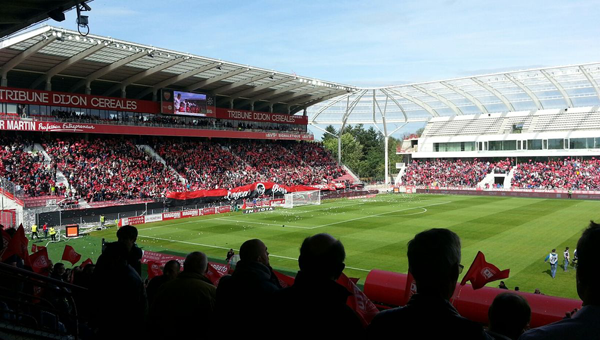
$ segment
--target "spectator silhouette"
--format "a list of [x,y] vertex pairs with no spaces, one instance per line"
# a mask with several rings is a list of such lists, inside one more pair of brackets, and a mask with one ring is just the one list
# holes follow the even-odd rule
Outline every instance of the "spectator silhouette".
[[202,334],[210,333],[214,318],[216,299],[216,289],[204,275],[208,264],[206,255],[201,252],[192,252],[185,259],[183,272],[163,286],[156,297],[150,311],[150,320],[152,327],[153,337],[174,339],[197,338]]
[[118,242],[124,245],[127,249],[127,261],[130,266],[141,276],[141,265],[142,251],[136,244],[138,233],[137,228],[127,225],[120,228],[117,233]]
[[597,257],[597,249],[600,242],[600,224],[597,224],[592,221],[589,226],[583,233],[577,244],[578,260],[578,265],[576,274],[577,290],[579,296],[583,302],[583,307],[569,318],[541,327],[531,330],[523,334],[520,339],[526,340],[543,339],[577,340],[582,339],[600,339],[600,299],[600,263]]
[[169,260],[165,265],[163,270],[163,274],[155,277],[151,279],[147,286],[147,290],[148,302],[150,306],[151,306],[156,296],[164,284],[176,278],[180,271],[181,265],[177,260]]
[[132,226],[123,226],[117,234],[121,233],[119,241],[107,244],[97,261],[93,274],[91,295],[95,305],[91,310],[92,316],[100,338],[121,337],[138,336],[144,319],[147,307],[146,294],[142,279],[133,267],[129,264],[130,252],[134,244],[134,239],[123,238],[122,234],[130,235],[137,234],[137,229]]
[[490,325],[488,333],[493,339],[500,340],[517,340],[522,333],[528,328],[531,317],[531,309],[526,299],[519,295],[514,293],[502,293],[497,295],[489,309],[488,314]]
[[299,264],[300,269],[293,285],[278,292],[275,297],[275,306],[272,310],[274,320],[272,324],[279,329],[281,335],[293,329],[294,337],[308,339],[309,337],[349,339],[362,338],[364,333],[359,318],[351,308],[346,305],[347,299],[350,295],[347,289],[335,282],[344,269],[345,250],[341,242],[328,234],[317,234],[304,240],[300,249]]
[[406,306],[381,312],[374,319],[368,329],[369,338],[380,339],[392,334],[400,332],[405,339],[486,339],[487,336],[480,325],[461,316],[449,301],[454,292],[458,277],[462,269],[461,260],[461,244],[458,235],[447,229],[431,229],[418,234],[408,244],[408,254],[409,269],[415,280],[417,287],[417,293],[411,297]]
[[268,301],[274,293],[281,289],[280,283],[270,266],[267,247],[260,239],[252,239],[243,243],[240,249],[240,256],[241,260],[237,262],[233,275],[221,278],[217,291],[217,306],[219,313],[219,321],[227,323],[230,316],[235,313],[239,325],[232,330],[232,337],[240,336],[247,332],[256,331],[265,326],[262,321],[267,310]]

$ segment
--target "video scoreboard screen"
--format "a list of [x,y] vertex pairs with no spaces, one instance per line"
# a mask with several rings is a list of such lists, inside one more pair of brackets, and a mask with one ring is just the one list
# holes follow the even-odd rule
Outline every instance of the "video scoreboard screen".
[[216,111],[214,100],[214,97],[205,94],[185,92],[162,89],[161,94],[161,113],[193,116],[210,117],[215,117]]

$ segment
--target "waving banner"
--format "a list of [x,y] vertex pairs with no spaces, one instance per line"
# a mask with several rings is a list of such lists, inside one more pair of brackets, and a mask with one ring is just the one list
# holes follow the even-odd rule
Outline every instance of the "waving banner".
[[254,198],[262,196],[281,196],[287,193],[304,191],[319,190],[315,187],[302,185],[290,186],[269,182],[256,182],[256,183],[234,188],[230,190],[224,189],[202,190],[187,192],[172,192],[167,194],[167,206],[174,206],[189,205],[196,204],[209,203],[220,200],[236,200],[250,198]]

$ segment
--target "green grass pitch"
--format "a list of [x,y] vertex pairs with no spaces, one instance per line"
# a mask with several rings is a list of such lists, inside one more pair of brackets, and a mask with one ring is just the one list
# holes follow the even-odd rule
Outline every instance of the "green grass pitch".
[[[478,251],[483,251],[488,261],[503,269],[510,268],[510,279],[504,280],[510,289],[519,286],[522,291],[532,292],[537,288],[548,295],[577,298],[575,283],[575,270],[571,265],[566,273],[562,269],[562,252],[567,245],[572,252],[581,233],[591,220],[600,220],[600,202],[591,201],[493,197],[425,195],[393,195],[389,194],[370,199],[323,201],[320,206],[307,206],[253,214],[232,213],[166,221],[137,226],[139,230],[138,245],[144,249],[181,255],[197,250],[205,252],[212,260],[223,260],[229,247],[237,251],[243,242],[252,238],[260,238],[269,248],[271,265],[276,269],[291,272],[297,271],[297,259],[301,242],[305,237],[322,232],[330,233],[343,242],[347,253],[345,273],[351,277],[359,277],[362,284],[371,268],[406,273],[408,265],[406,255],[407,243],[416,233],[431,228],[449,228],[458,234],[462,241],[462,263],[467,269]],[[99,255],[101,237],[111,241],[116,239],[116,230],[112,228],[75,240],[68,241],[84,258],[91,257],[94,261]],[[550,265],[543,260],[552,248],[556,248],[560,256],[556,279],[550,278]],[[58,261],[64,244],[50,244],[50,256],[53,261]],[[487,284],[496,288],[498,282]]]

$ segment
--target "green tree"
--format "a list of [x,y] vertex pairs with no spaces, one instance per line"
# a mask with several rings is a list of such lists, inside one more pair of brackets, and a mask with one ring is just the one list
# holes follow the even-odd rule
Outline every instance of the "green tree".
[[348,133],[344,133],[341,138],[342,142],[342,162],[354,171],[358,171],[355,169],[359,169],[362,158],[364,156],[363,151],[363,147],[360,143],[352,134]]
[[[379,180],[384,179],[385,169],[385,139],[382,133],[372,126],[367,129],[361,124],[353,126],[349,125],[345,127],[342,136],[342,163],[349,167],[355,174],[362,178],[371,178]],[[388,143],[389,171],[390,176],[396,173],[395,164],[402,161],[402,155],[396,155],[396,148],[402,140],[390,137]],[[338,154],[338,139],[326,133],[323,137],[323,144],[337,160]],[[334,127],[330,125],[325,129],[333,133],[337,133]]]
[[337,141],[337,137],[336,137],[338,133],[336,129],[331,125],[330,125],[325,128],[325,130],[330,133],[324,133],[322,138],[322,142],[324,143],[329,140],[332,139],[336,139]]

